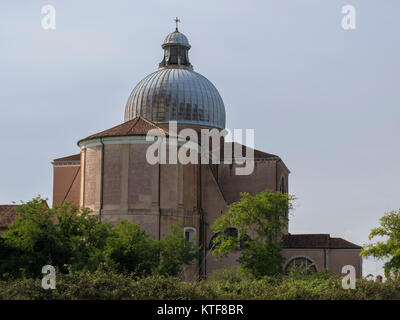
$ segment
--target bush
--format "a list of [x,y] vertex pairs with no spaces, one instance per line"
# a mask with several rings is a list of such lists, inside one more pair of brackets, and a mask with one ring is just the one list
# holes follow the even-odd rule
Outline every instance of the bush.
[[151,300],[167,299],[174,300],[217,300],[235,299],[252,300],[257,299],[272,300],[363,300],[400,299],[400,280],[391,280],[381,284],[363,279],[356,281],[356,290],[344,290],[341,285],[341,278],[326,272],[319,272],[301,277],[294,277],[290,276],[281,278],[267,277],[256,279],[243,274],[241,270],[235,268],[230,270],[218,271],[206,281],[188,282],[182,282],[179,278],[160,275],[153,275],[146,277],[137,277],[133,275],[118,273],[101,266],[96,272],[82,271],[71,271],[70,273],[57,275],[56,290],[42,290],[40,279],[25,278],[15,279],[10,277],[0,282],[0,299],[31,299],[35,300],[58,299],[65,299],[69,300],[80,299],[118,300],[122,299]]

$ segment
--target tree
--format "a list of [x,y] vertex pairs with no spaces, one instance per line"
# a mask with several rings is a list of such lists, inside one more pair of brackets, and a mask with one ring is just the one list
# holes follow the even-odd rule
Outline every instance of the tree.
[[384,239],[375,243],[367,244],[364,245],[361,253],[362,256],[367,257],[372,256],[379,259],[391,259],[384,264],[385,275],[387,279],[394,278],[399,278],[400,274],[400,210],[396,211],[390,211],[380,218],[380,226],[371,230],[369,237],[370,242],[374,238],[379,237],[383,237]]
[[151,237],[144,231],[141,230],[139,223],[132,223],[125,220],[119,223],[117,227],[113,230],[113,236],[108,239],[108,255],[110,259],[110,264],[116,263],[116,267],[119,272],[127,272],[145,276],[145,275],[156,274],[175,276],[179,275],[182,269],[183,265],[192,262],[197,253],[195,246],[192,242],[185,243],[182,226],[176,225],[170,225],[170,233],[166,235],[162,240],[158,241]]
[[5,242],[4,238],[0,237],[0,279],[6,275],[14,275],[12,276],[20,275],[21,271],[20,269],[21,265],[20,263],[21,257],[21,253],[17,250],[9,245]]
[[183,232],[183,228],[178,225],[170,225],[170,233],[163,238],[160,242],[160,246],[161,258],[160,264],[158,268],[158,273],[165,275],[175,276],[179,275],[182,270],[184,264],[188,264],[192,263],[196,256],[198,251],[195,245],[192,241],[186,241]]
[[16,207],[17,215],[14,223],[2,237],[3,245],[7,247],[7,254],[0,256],[0,262],[9,266],[2,271],[16,275],[22,272],[27,275],[36,276],[41,276],[41,269],[45,264],[50,264],[56,267],[62,272],[67,272],[67,265],[76,270],[86,270],[93,271],[97,269],[98,265],[106,259],[104,252],[105,242],[111,232],[111,224],[100,222],[97,216],[90,215],[90,209],[79,207],[67,202],[60,206],[49,208],[45,199],[37,197]]
[[113,231],[112,236],[107,241],[108,256],[116,265],[117,270],[120,272],[134,273],[140,275],[147,275],[152,274],[159,264],[159,250],[157,241],[149,236],[146,232],[141,230],[139,223],[132,223],[126,220],[122,220]]
[[121,272],[134,273],[141,276],[153,274],[178,275],[182,269],[183,264],[191,262],[197,253],[192,243],[185,243],[182,227],[171,226],[171,232],[160,241],[156,240],[140,228],[139,223],[132,223],[128,221],[121,221],[114,229],[110,223],[101,222],[98,216],[92,215],[90,209],[79,207],[67,202],[53,208],[48,207],[45,199],[38,197],[17,207],[18,214],[14,223],[5,234],[0,237],[0,275],[7,274],[18,276],[24,275],[32,277],[40,277],[42,266],[49,264],[57,268],[60,272],[65,273],[71,271],[88,271],[92,272],[98,269],[99,265],[103,265]]
[[[213,231],[218,235],[213,240],[215,248],[213,253],[222,258],[227,257],[230,252],[241,249],[241,254],[238,260],[242,267],[250,272],[257,277],[280,274],[282,270],[283,258],[281,254],[282,247],[281,243],[283,231],[287,224],[289,211],[292,207],[291,202],[295,199],[293,196],[273,191],[266,191],[253,196],[247,193],[241,193],[241,200],[231,204],[226,214],[217,219],[212,227]],[[238,234],[228,232],[232,227],[237,228]]]
[[28,202],[16,207],[17,215],[14,223],[2,237],[4,241],[4,245],[8,247],[8,251],[9,255],[5,256],[0,263],[1,264],[14,261],[13,265],[9,265],[10,269],[4,270],[13,275],[23,273],[30,275],[40,275],[41,269],[46,264],[59,262],[64,263],[65,254],[62,244],[57,238],[57,233],[56,228],[53,222],[54,214],[48,207],[45,200],[38,197]]
[[68,259],[67,263],[75,270],[81,270],[94,271],[98,268],[99,264],[105,262],[107,259],[105,248],[106,248],[107,240],[112,235],[112,227],[111,223],[101,222],[97,215],[92,215],[90,209],[86,208],[81,208],[65,201],[61,206],[54,207],[54,213],[57,219],[56,225],[57,235],[58,239],[63,243],[64,251],[67,252]]

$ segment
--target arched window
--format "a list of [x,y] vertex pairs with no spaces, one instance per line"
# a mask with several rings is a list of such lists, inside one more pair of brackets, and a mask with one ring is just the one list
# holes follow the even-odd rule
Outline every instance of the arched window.
[[[188,243],[192,242],[195,246],[196,244],[196,229],[192,227],[184,227],[184,240],[185,238],[184,244],[186,248],[187,244]],[[189,264],[194,264],[196,260],[197,259],[193,259]]]
[[309,258],[305,256],[297,256],[292,258],[286,263],[284,267],[284,271],[286,274],[290,272],[290,269],[294,266],[303,266],[307,268],[307,274],[309,274],[317,271],[317,268],[315,263]]
[[280,181],[280,189],[279,189],[281,193],[286,193],[286,183],[285,178],[282,174]]
[[[225,230],[225,235],[228,237],[232,237],[238,239],[239,239],[239,233],[238,229],[233,227],[230,227]],[[219,235],[221,233],[215,233],[211,238],[209,242],[209,246],[208,247],[210,250],[213,249],[219,245],[220,245],[220,242],[216,243],[214,243],[214,239],[216,239]],[[251,240],[250,239],[248,235],[244,235],[240,240],[239,245],[241,249],[247,246],[247,241]]]
[[187,242],[191,242],[195,243],[196,241],[196,229],[192,227],[185,227],[184,230],[185,243]]

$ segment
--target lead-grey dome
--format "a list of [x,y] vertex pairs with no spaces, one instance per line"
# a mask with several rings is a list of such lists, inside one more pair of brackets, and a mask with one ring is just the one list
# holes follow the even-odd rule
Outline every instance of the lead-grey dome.
[[152,121],[161,123],[175,120],[180,123],[203,125],[220,128],[225,128],[225,109],[222,99],[214,85],[206,78],[198,73],[187,69],[169,68],[164,68],[149,75],[141,81],[133,90],[128,100],[125,111],[125,121],[128,121],[138,116],[144,117]]
[[180,44],[189,48],[191,47],[187,38],[185,35],[176,30],[168,35],[167,35],[162,46],[163,47],[170,44]]
[[193,68],[189,61],[188,52],[190,48],[189,42],[183,34],[177,30],[167,36],[162,46],[164,50],[164,57],[162,61],[159,65],[159,70],[149,75],[139,82],[133,90],[126,105],[125,112],[125,121],[133,120],[136,117],[141,116],[157,123],[166,123],[170,121],[176,121],[180,124],[195,125],[220,128],[225,128],[225,109],[223,101],[218,91],[210,81],[199,73],[193,71]]

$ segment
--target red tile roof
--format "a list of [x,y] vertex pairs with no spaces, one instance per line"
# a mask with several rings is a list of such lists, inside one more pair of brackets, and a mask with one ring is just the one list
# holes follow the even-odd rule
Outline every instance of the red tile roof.
[[284,236],[283,243],[283,247],[286,248],[319,249],[361,249],[361,247],[355,244],[345,240],[341,238],[331,238],[329,234],[289,234]]
[[82,141],[87,140],[99,138],[109,137],[126,136],[143,136],[147,135],[148,131],[154,129],[159,130],[159,132],[164,134],[168,137],[170,135],[168,131],[160,127],[153,122],[142,117],[137,117],[133,119],[111,128],[106,130],[89,136],[79,141],[78,144]]
[[250,148],[236,142],[225,142],[222,146],[222,147],[220,151],[220,159],[223,160],[224,156],[225,148],[231,145],[231,149],[232,155],[232,157],[234,153],[235,145],[242,149],[241,150],[241,155],[243,155],[243,157],[246,157],[246,148],[250,150],[249,151],[253,150],[254,154],[254,159],[262,159],[275,158],[279,159],[280,158],[276,155],[268,153],[255,149]]
[[80,154],[77,154],[73,155],[60,158],[55,159],[52,161],[57,162],[80,162]]
[[[0,229],[4,229],[7,228],[15,222],[15,217],[16,217],[18,213],[17,213],[16,209],[18,205],[13,204],[11,205],[0,205]],[[49,208],[49,207],[46,200],[44,203],[45,207]]]
[[330,248],[336,249],[340,249],[353,248],[361,249],[361,247],[355,244],[341,238],[330,238]]
[[13,224],[17,213],[15,209],[18,206],[16,205],[0,205],[0,228],[7,228],[8,226]]
[[[141,117],[138,117],[106,130],[89,136],[79,141],[78,144],[82,141],[87,140],[99,138],[110,137],[124,136],[147,135],[148,131],[154,129],[158,130],[167,136],[170,136],[170,133],[165,129],[160,127],[155,123],[145,118]],[[243,155],[246,155],[246,146],[235,142],[227,142],[225,143],[221,143],[220,158],[222,161],[224,158],[224,150],[227,145],[232,144],[232,155],[234,151],[234,145],[238,145],[241,147]],[[280,158],[276,155],[264,152],[256,149],[248,148],[254,151],[254,159],[263,159],[274,158],[278,159]],[[54,160],[62,160],[63,158]]]

